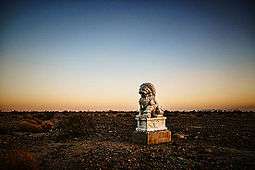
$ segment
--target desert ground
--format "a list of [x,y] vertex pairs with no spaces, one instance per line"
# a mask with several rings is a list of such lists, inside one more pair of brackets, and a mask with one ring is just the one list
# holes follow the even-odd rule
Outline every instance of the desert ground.
[[18,112],[0,113],[0,165],[1,169],[255,169],[255,113],[236,111],[232,112],[220,111],[210,111],[173,112],[165,111],[164,115],[167,117],[167,126],[172,133],[172,142],[158,145],[139,145],[131,142],[132,134],[136,127],[135,116],[136,112],[121,112],[117,111],[99,112],[66,112]]

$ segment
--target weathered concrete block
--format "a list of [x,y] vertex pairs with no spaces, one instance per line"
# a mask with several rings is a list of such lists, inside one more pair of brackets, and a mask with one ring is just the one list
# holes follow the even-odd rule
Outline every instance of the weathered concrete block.
[[163,130],[161,131],[134,131],[132,138],[132,140],[134,143],[143,144],[155,144],[166,143],[171,141],[171,131],[167,130]]

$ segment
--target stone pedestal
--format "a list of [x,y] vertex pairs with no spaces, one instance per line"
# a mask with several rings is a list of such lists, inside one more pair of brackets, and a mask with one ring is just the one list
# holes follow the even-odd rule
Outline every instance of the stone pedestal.
[[156,117],[152,118],[147,118],[146,116],[142,115],[137,115],[135,119],[136,119],[137,123],[137,127],[135,132],[133,134],[132,138],[133,142],[141,144],[155,144],[166,143],[171,141],[171,133],[168,129],[167,131],[166,122],[166,117],[160,115]]
[[162,116],[158,116],[154,118],[148,118],[141,116],[137,115],[139,116],[136,116],[137,126],[136,131],[154,131],[167,130],[167,127],[165,125],[166,117]]

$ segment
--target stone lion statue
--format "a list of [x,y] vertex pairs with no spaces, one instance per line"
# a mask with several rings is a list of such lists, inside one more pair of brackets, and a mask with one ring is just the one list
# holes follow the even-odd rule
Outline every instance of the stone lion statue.
[[144,83],[140,86],[139,91],[139,95],[140,93],[141,97],[139,101],[140,106],[139,115],[142,116],[149,118],[153,117],[162,116],[163,116],[163,111],[158,104],[155,99],[156,91],[154,85],[150,83]]

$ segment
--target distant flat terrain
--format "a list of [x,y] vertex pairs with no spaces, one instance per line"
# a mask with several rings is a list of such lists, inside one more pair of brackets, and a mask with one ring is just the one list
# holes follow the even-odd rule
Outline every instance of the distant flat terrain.
[[5,169],[114,169],[222,169],[254,169],[255,165],[255,112],[164,112],[167,117],[167,126],[172,132],[172,142],[167,144],[155,145],[139,145],[131,143],[131,136],[136,127],[135,116],[136,112],[124,112],[111,111],[107,112],[22,112],[0,113],[0,168]]

